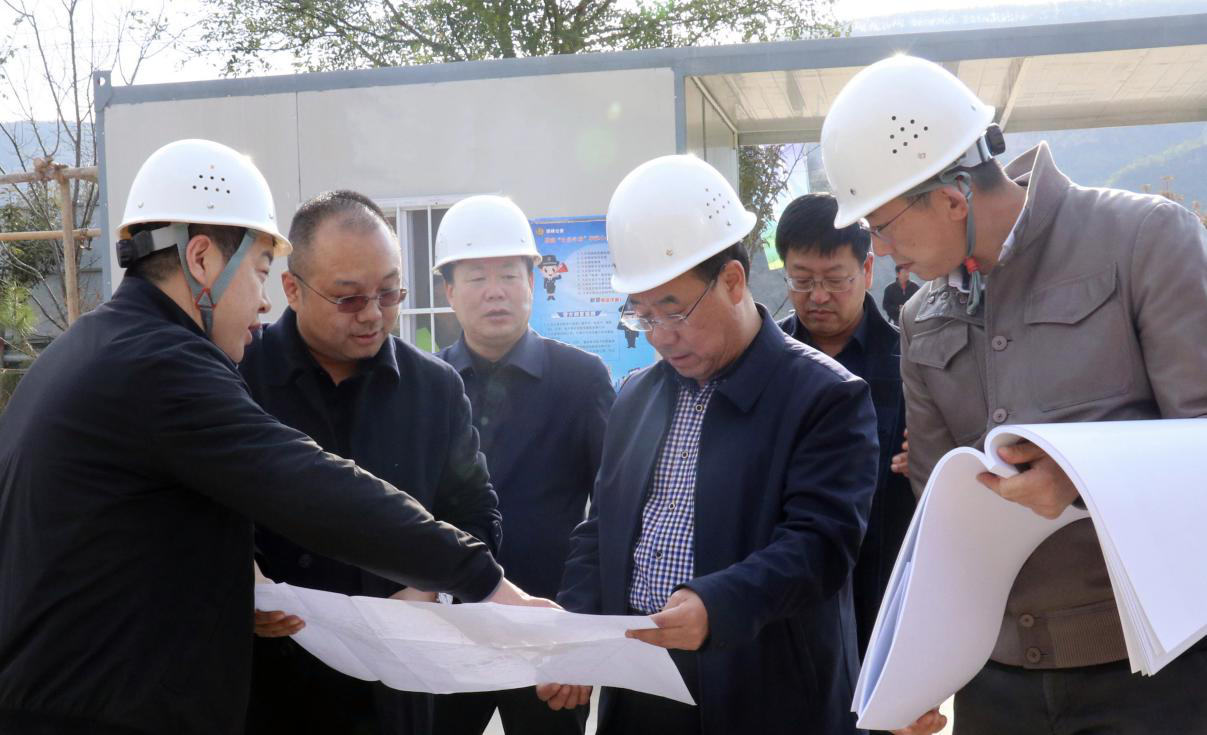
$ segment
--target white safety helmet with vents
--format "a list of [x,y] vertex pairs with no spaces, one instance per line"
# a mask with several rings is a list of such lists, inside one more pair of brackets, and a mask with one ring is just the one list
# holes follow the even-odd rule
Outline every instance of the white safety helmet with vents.
[[859,220],[891,200],[959,165],[974,166],[991,157],[983,138],[994,117],[994,107],[984,104],[967,86],[941,66],[920,58],[900,55],[877,62],[860,71],[841,89],[824,121],[820,139],[825,170],[839,207],[834,226],[841,228]]
[[[117,250],[119,265],[127,267],[156,252],[171,248],[177,251],[184,275],[202,319],[202,325],[207,335],[212,335],[214,308],[254,242],[263,234],[272,238],[276,256],[288,255],[292,250],[290,242],[280,231],[271,192],[264,177],[248,157],[222,144],[202,139],[186,139],[170,143],[153,152],[139,169],[131,186],[119,231]],[[187,267],[188,225],[212,225],[246,228],[242,241],[212,284],[208,287],[198,282]],[[130,233],[135,225],[164,222],[164,226]]]
[[754,228],[757,217],[744,208],[735,190],[718,170],[693,155],[667,155],[645,162],[629,173],[620,183],[613,194],[606,215],[607,238],[615,268],[612,278],[612,290],[624,294],[640,293],[667,283],[744,238]]
[[199,139],[185,139],[166,144],[150,155],[139,169],[131,186],[119,231],[119,238],[128,238],[131,225],[152,222],[223,225],[249,228],[273,237],[277,256],[287,255],[292,249],[288,240],[280,231],[272,195],[266,180],[250,158],[221,143]]
[[477,195],[458,201],[446,212],[439,225],[434,246],[434,260],[433,272],[438,273],[443,266],[462,260],[505,257],[522,257],[531,259],[535,265],[542,258],[536,247],[531,226],[526,216],[516,204],[506,197],[494,195]]

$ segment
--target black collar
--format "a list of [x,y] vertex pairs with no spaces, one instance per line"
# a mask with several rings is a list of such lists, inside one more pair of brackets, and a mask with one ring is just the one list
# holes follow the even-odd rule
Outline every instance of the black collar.
[[127,274],[122,280],[112,297],[112,302],[130,304],[150,312],[170,322],[184,327],[201,337],[206,338],[205,332],[197,322],[188,314],[166,293],[155,284],[135,274]]
[[[537,379],[542,378],[545,359],[545,348],[542,340],[530,327],[520,339],[495,365],[499,367],[507,365],[513,366]],[[467,344],[463,335],[447,350],[446,359],[460,374],[473,368],[474,354]]]
[[[282,369],[274,372],[270,379],[275,385],[288,385],[301,373],[322,369],[308,348],[298,329],[296,312],[288,307],[277,321],[263,329],[263,346],[280,352],[270,358],[283,362]],[[397,382],[401,377],[393,337],[389,335],[375,356],[359,361],[360,372],[378,372],[391,377]]]

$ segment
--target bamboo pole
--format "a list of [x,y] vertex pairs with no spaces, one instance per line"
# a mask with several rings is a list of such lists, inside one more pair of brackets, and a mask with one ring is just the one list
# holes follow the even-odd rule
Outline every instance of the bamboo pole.
[[[61,240],[63,236],[63,230],[51,230],[46,231],[0,232],[0,242],[50,240]],[[84,228],[74,230],[74,238],[78,240],[100,237],[101,232],[99,228]]]
[[0,242],[31,240],[62,240],[64,272],[63,273],[68,326],[74,323],[80,315],[80,305],[78,276],[79,256],[78,239],[100,236],[99,228],[76,229],[74,198],[72,192],[72,180],[82,179],[97,182],[98,167],[70,167],[63,164],[56,164],[48,157],[34,160],[34,171],[9,174],[0,177],[0,185],[56,181],[61,215],[61,229],[52,231],[0,233]]
[[69,179],[84,179],[95,182],[98,175],[98,167],[64,167],[56,171],[45,170],[54,168],[57,166],[49,166],[44,168],[37,168],[33,171],[16,173],[0,176],[0,185],[9,184],[31,183],[45,181],[55,178],[60,174]]
[[74,235],[75,229],[75,211],[71,180],[66,178],[60,170],[56,176],[61,214],[64,272],[64,283],[67,312],[67,322],[70,327],[80,316],[80,305],[78,281],[78,263],[79,249]]

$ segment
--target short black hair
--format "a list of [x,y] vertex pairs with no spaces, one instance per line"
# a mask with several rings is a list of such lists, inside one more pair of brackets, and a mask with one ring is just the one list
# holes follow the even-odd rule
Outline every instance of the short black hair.
[[[136,276],[155,283],[162,283],[175,272],[182,269],[179,252],[176,248],[166,248],[150,254],[138,260],[127,269],[127,274]],[[189,239],[203,234],[210,238],[216,245],[228,263],[239,247],[246,232],[246,228],[222,225],[190,224],[188,228]],[[165,222],[133,224],[128,230],[131,237],[142,231],[153,230],[170,224]]]
[[722,269],[731,261],[737,261],[741,266],[745,275],[749,280],[750,266],[750,258],[745,246],[742,242],[738,242],[717,253],[694,267],[690,271],[706,283],[718,277]]
[[857,261],[862,264],[867,257],[871,245],[869,233],[863,225],[857,222],[842,228],[834,228],[834,221],[838,211],[838,202],[830,193],[805,194],[793,200],[785,209],[778,221],[775,236],[775,247],[782,261],[789,252],[816,252],[824,257],[832,256],[844,247],[849,247]]
[[341,217],[340,226],[360,230],[367,230],[383,225],[392,232],[393,228],[380,206],[367,196],[351,190],[334,190],[321,193],[302,204],[294,214],[289,231],[289,237],[293,250],[288,259],[288,268],[291,272],[305,274],[306,265],[312,251],[314,234],[323,223],[333,217]]
[[895,268],[895,273],[899,273],[898,274],[904,270],[907,270],[907,266],[901,265],[896,265]]

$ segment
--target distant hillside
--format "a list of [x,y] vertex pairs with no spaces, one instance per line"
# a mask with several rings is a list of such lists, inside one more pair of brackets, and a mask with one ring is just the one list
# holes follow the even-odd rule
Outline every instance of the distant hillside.
[[1172,190],[1185,197],[1186,205],[1198,201],[1207,205],[1207,123],[1185,123],[1167,125],[1011,134],[1007,134],[1007,151],[1002,160],[1008,161],[1042,140],[1050,142],[1057,165],[1077,183],[1090,186],[1108,186],[1141,192],[1146,185],[1154,192],[1163,190],[1163,177],[1172,176]]

